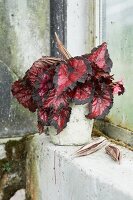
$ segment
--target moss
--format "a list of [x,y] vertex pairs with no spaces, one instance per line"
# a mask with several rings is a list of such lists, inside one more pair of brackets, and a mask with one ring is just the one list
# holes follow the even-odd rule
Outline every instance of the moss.
[[12,167],[11,161],[7,160],[9,159],[3,158],[5,159],[0,160],[0,179],[1,179],[3,174],[6,172],[10,172]]
[[[29,200],[40,199],[40,194],[38,193],[40,189],[39,186],[40,185],[39,182],[38,166],[38,162],[40,158],[38,148],[37,143],[38,145],[39,136],[35,137],[31,142],[28,143],[27,149],[28,147],[27,163],[26,162],[27,169],[26,174],[27,172],[27,177],[26,194],[26,199]],[[36,186],[36,190],[35,188]]]
[[111,120],[107,117],[105,117],[104,121],[110,123],[111,123]]
[[11,172],[12,166],[11,162],[6,161],[6,162],[2,164],[2,168],[1,168],[3,172],[9,172],[7,173]]
[[[14,195],[17,190],[21,189],[22,188],[17,188],[19,187],[14,184],[14,187],[10,186],[8,186],[8,192],[4,193],[4,195],[2,199],[3,200],[8,200]],[[16,187],[15,188],[15,186],[16,186]]]
[[[115,123],[109,118],[107,117],[103,120],[101,121],[103,122],[113,124]],[[132,132],[133,132],[132,130],[126,127],[119,124],[116,125],[116,126],[126,130]],[[99,128],[97,126],[97,121],[94,122],[95,127]],[[125,130],[125,134],[127,134],[127,132]],[[106,133],[105,132],[105,134],[106,134]]]
[[[105,122],[113,124],[115,123],[110,119],[107,117],[104,119],[104,123]],[[132,132],[132,130],[127,128],[127,127],[122,126],[121,124],[117,124],[117,126],[124,129]]]
[[116,125],[119,127],[129,131],[133,132],[133,130],[130,129],[119,124],[120,125]]
[[3,193],[2,198],[4,200],[8,200],[13,196],[16,191],[22,188],[26,188],[26,168],[25,170],[26,164],[27,148],[28,142],[33,136],[34,135],[30,135],[23,137],[21,140],[17,141],[16,140],[8,141],[5,145],[6,154],[6,158],[0,160],[0,193]]
[[116,139],[111,138],[108,136],[103,132],[97,129],[98,128],[94,126],[93,128],[92,135],[93,136],[97,136],[98,137],[103,136],[104,137],[111,142],[115,144],[119,145],[128,149],[132,151],[133,151],[133,147],[119,140],[114,140]]
[[12,159],[16,160],[19,159],[23,159],[25,160],[27,152],[26,145],[27,141],[33,137],[33,135],[29,135],[22,138],[22,139],[18,141],[14,140],[11,140],[6,143],[5,147],[7,159],[10,159],[8,160]]

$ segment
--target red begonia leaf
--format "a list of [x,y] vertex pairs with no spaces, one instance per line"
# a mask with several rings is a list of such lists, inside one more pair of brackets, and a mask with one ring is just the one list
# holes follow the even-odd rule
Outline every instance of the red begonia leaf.
[[66,108],[59,109],[59,110],[54,112],[51,120],[51,125],[53,125],[57,130],[57,134],[59,133],[66,127],[67,123],[69,120],[71,112],[71,108],[69,107],[64,107]]
[[47,110],[41,107],[41,108],[38,109],[38,121],[41,121],[43,125],[47,125],[45,126],[49,125],[49,116],[50,112],[47,108]]
[[46,95],[49,90],[53,87],[52,78],[53,77],[49,76],[51,75],[45,72],[44,74],[44,72],[38,77],[37,78],[34,84],[34,88],[36,89],[38,94],[39,94],[40,97],[44,97],[44,95]]
[[90,74],[92,73],[92,69],[88,61],[85,59],[81,57],[76,57],[68,60],[67,63],[63,62],[59,65],[57,66],[56,73],[54,77],[54,82],[56,86],[57,90],[57,95],[59,95],[68,88],[69,88],[73,89],[75,86],[77,82],[85,82],[86,79],[88,75],[86,74]]
[[49,69],[49,66],[45,64],[41,61],[35,61],[32,66],[26,73],[26,77],[30,82],[32,86],[35,82],[38,76],[42,74],[43,73],[45,73],[43,72]]
[[88,74],[92,74],[92,69],[90,65],[90,62],[87,61],[87,59],[80,57],[73,57],[75,58],[71,58],[68,60],[68,64],[71,68],[70,71],[72,70],[73,73],[70,73],[70,77],[68,78],[74,82],[78,80],[76,79],[79,79],[78,82],[82,82],[84,83],[88,75]]
[[19,103],[23,105],[24,107],[29,109],[31,112],[35,112],[37,108],[37,106],[32,97],[32,91],[29,85],[25,85],[27,84],[22,80],[17,80],[19,81],[15,81],[12,86],[12,90],[11,88],[13,96],[17,99]]
[[95,74],[95,78],[98,79],[102,77],[102,78],[111,79],[109,78],[113,79],[113,75],[110,75],[109,73],[102,71],[97,71]]
[[73,101],[76,102],[74,103],[78,105],[82,104],[89,103],[92,101],[94,93],[94,88],[93,83],[92,83],[88,81],[83,84],[81,84],[75,88],[75,92],[73,96]]
[[112,90],[109,88],[104,89],[101,93],[100,91],[99,94],[95,94],[93,100],[91,104],[89,104],[89,113],[86,117],[90,119],[101,119],[105,117],[109,112],[113,104],[113,99]]
[[124,89],[123,82],[122,81],[118,81],[118,82],[113,83],[113,94],[117,94],[120,95],[124,93],[125,91],[125,87]]
[[76,88],[72,90],[69,88],[68,88],[66,92],[66,93],[70,100],[70,102],[72,102],[74,97]]
[[61,60],[60,58],[57,58],[44,56],[43,57],[34,62],[32,66],[26,73],[26,78],[29,82],[30,80],[31,85],[33,85],[39,75],[41,76],[43,73],[44,72],[49,71],[47,72],[51,75],[54,75],[54,70],[56,66]]
[[91,63],[95,63],[94,64],[93,66],[97,65],[95,66],[98,67],[100,69],[104,70],[106,72],[110,72],[112,67],[112,61],[109,56],[107,46],[107,45],[105,42],[103,43],[99,46],[98,47],[93,49],[90,54],[83,55],[83,57],[87,58]]
[[53,72],[52,68],[51,70],[49,69],[48,71],[44,72],[36,78],[36,80],[34,84],[33,91],[33,97],[34,101],[36,101],[38,106],[40,107],[43,104],[42,101],[47,95],[48,92],[52,89],[54,85],[53,84]]
[[58,97],[56,89],[51,89],[53,90],[50,90],[46,98],[44,99],[43,103],[43,107],[46,108],[54,108],[56,110],[61,108],[64,107],[68,106],[69,98],[69,97],[66,92],[64,92],[59,96]]
[[97,80],[99,83],[99,84],[102,83],[106,83],[104,84],[108,85],[112,84],[113,79],[114,81],[113,75],[110,75],[109,73],[98,71],[95,75],[93,79]]
[[38,129],[40,133],[44,132],[44,126],[50,126],[51,122],[51,117],[53,114],[53,110],[48,108],[49,109],[42,108],[44,107],[39,107],[38,110],[37,115],[38,113]]

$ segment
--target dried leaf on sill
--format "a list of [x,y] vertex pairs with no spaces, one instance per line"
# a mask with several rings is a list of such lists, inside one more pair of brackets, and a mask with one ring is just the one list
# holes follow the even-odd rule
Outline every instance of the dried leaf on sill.
[[112,145],[107,145],[109,146],[105,147],[106,153],[115,161],[119,162],[120,165],[121,158],[121,154],[120,150],[116,147]]
[[76,157],[86,156],[91,154],[99,150],[104,146],[108,143],[107,142],[106,138],[102,137],[95,139],[90,143],[83,146],[75,152],[73,156]]

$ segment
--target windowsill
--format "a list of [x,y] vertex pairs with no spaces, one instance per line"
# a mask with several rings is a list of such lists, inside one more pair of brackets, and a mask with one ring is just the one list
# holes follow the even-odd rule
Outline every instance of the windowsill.
[[[77,158],[72,159],[71,154],[80,147],[66,146],[56,146],[50,143],[48,136],[40,135],[37,134],[31,143],[30,154],[34,153],[34,158],[36,161],[36,173],[34,169],[34,180],[38,179],[38,185],[39,191],[36,191],[41,199],[56,200],[91,200],[89,199],[96,200],[111,200],[115,199],[120,200],[133,200],[133,189],[132,191],[133,183],[133,153],[126,149],[121,147],[118,147],[122,150],[123,158],[120,165],[112,160],[108,155],[104,153],[104,148],[101,150],[95,153],[85,157]],[[29,161],[32,161],[33,158],[29,156]],[[38,177],[35,178],[36,174]],[[33,181],[32,179],[29,181]]]
[[105,133],[106,133],[106,135],[110,137],[116,139],[114,140],[119,140],[132,147],[133,147],[133,132],[127,129],[121,127],[109,122],[107,122],[103,120],[96,120],[95,123],[95,127],[96,125],[97,129]]

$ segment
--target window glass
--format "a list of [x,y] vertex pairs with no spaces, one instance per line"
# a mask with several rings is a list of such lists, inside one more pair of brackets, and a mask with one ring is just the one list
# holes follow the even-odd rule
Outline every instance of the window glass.
[[109,0],[107,1],[102,1],[101,17],[102,41],[107,41],[110,54],[111,57],[113,61],[113,65],[112,74],[116,74],[114,76],[116,80],[121,79],[123,80],[126,90],[125,94],[122,97],[116,96],[114,100],[114,105],[109,115],[109,117],[114,124],[133,130],[133,2],[132,0],[122,1],[124,0],[119,0],[111,1],[113,0]]

